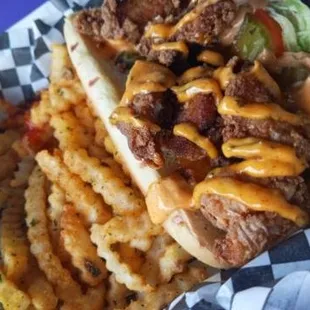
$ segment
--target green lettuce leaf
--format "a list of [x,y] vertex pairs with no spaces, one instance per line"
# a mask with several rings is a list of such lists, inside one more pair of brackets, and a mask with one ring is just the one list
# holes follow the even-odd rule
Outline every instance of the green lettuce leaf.
[[293,26],[295,30],[298,44],[302,50],[306,52],[310,52],[310,10],[308,6],[301,2],[301,0],[271,0],[268,6],[275,10],[278,14],[283,16],[289,20]]

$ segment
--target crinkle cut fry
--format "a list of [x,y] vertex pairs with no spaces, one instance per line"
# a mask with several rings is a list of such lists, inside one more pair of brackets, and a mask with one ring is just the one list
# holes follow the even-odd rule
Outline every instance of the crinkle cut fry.
[[95,122],[94,127],[95,125],[95,142],[98,146],[105,147],[105,139],[108,135],[108,133],[101,119],[98,118]]
[[82,102],[82,101],[86,99],[82,88],[79,81],[76,78],[75,82],[69,81],[59,81],[58,83],[54,83],[50,84],[49,89],[41,93],[41,97],[40,101],[35,103],[32,107],[30,113],[30,118],[32,123],[36,126],[41,127],[47,124],[50,120],[52,116],[69,111],[71,107]]
[[86,151],[82,149],[77,150],[64,151],[64,161],[71,171],[81,177],[83,181],[91,184],[95,192],[101,194],[107,204],[111,205],[115,214],[121,215],[141,212],[141,210],[145,209],[145,204],[144,200],[136,196],[132,188],[126,186],[121,179],[117,178],[110,167],[106,167],[102,166],[99,160],[95,158],[89,157]]
[[97,286],[107,275],[107,271],[104,263],[101,258],[98,257],[96,247],[92,243],[90,239],[90,235],[88,231],[85,227],[79,216],[74,209],[72,205],[66,203],[61,218],[61,235],[64,242],[64,246],[66,250],[71,256],[72,263],[80,272],[80,277],[83,282],[91,286]]
[[181,272],[185,269],[186,266],[188,261],[190,260],[192,256],[188,253],[177,243],[173,243],[166,248],[164,254],[159,260],[159,265],[162,283],[166,283],[169,282],[174,275]]
[[33,157],[27,156],[28,157],[23,157],[19,163],[18,162],[18,167],[17,171],[14,172],[14,177],[9,184],[13,187],[24,187],[28,184],[28,180],[31,173],[33,169],[35,164],[35,159],[34,161]]
[[24,285],[25,289],[30,297],[33,307],[37,310],[52,310],[56,309],[58,303],[58,299],[55,294],[52,284],[48,281],[45,275],[39,268],[34,258],[32,256],[31,266],[30,264],[30,269],[25,277],[24,281]]
[[16,196],[14,197],[9,197],[6,203],[7,207],[3,210],[0,223],[0,238],[1,250],[4,272],[7,278],[15,283],[19,283],[22,279],[23,275],[27,272],[29,260],[29,245],[26,234],[24,212],[24,198]]
[[0,156],[0,164],[1,162],[0,169],[0,181],[4,179],[8,178],[9,175],[13,174],[14,170],[16,169],[18,158],[17,159],[17,154],[11,149],[3,155]]
[[158,287],[155,291],[144,294],[138,294],[140,295],[137,301],[132,302],[125,310],[146,310],[161,309],[172,301],[176,297],[182,293],[189,290],[196,284],[206,279],[207,275],[205,268],[201,267],[189,267],[189,270],[175,276],[170,283],[164,284]]
[[[35,125],[40,127],[43,126],[49,122],[51,115],[67,111],[71,108],[72,105],[79,103],[82,98],[84,99],[84,93],[76,77],[76,73],[71,62],[67,49],[65,45],[54,44],[52,47],[52,56],[51,77],[50,75],[51,83],[48,90],[41,92],[41,100],[32,106],[31,111],[31,122]],[[71,81],[71,91],[70,88],[70,84],[68,83],[67,88],[63,89],[62,87],[63,81]],[[73,95],[76,91],[81,94],[77,97],[73,97]],[[76,103],[74,99],[79,99]],[[69,95],[68,92],[73,93]],[[67,91],[67,95],[65,95]]]
[[100,310],[104,309],[106,291],[104,283],[102,283],[98,286],[93,288],[88,289],[86,294],[75,300],[72,299],[71,301],[65,302],[63,306],[62,305],[61,310]]
[[164,283],[168,283],[174,275],[182,272],[188,267],[188,262],[192,256],[188,253],[166,233],[164,233],[155,237],[151,247],[146,254],[144,263],[141,269],[142,274],[147,278],[148,283],[152,283],[154,285],[158,285]]
[[86,95],[81,83],[77,77],[71,80],[62,79],[56,83],[51,83],[49,89],[52,109],[56,109],[57,113],[64,111],[68,111],[71,107],[76,105],[86,100]]
[[70,256],[65,249],[63,241],[61,238],[60,231],[61,233],[60,221],[64,206],[66,202],[65,192],[56,184],[52,184],[51,189],[51,193],[48,198],[49,206],[47,213],[49,220],[49,229],[51,240],[55,254],[59,257],[60,261],[64,264],[70,261]]
[[67,80],[66,79],[62,79],[57,82],[50,84],[49,88],[49,92],[51,115],[53,115],[64,112],[69,111],[71,107],[81,103],[86,100],[86,95],[81,83],[77,77],[76,78]]
[[129,295],[135,294],[135,293],[129,290],[125,285],[118,282],[117,282],[114,274],[111,274],[109,278],[109,289],[108,289],[106,298],[108,303],[108,310],[120,309],[124,309],[128,304],[127,300]]
[[159,260],[163,255],[166,248],[175,241],[166,232],[155,237],[152,243],[150,248],[147,252],[145,256],[145,260],[143,265],[141,268],[141,272],[145,277],[149,283],[150,283],[154,286],[159,284],[161,280],[161,277],[159,265]]
[[17,140],[20,136],[20,134],[16,131],[12,130],[8,130],[3,133],[0,134],[0,155],[2,155],[6,153],[11,147],[15,140]]
[[2,306],[5,310],[7,309],[10,310],[28,310],[29,307],[31,303],[29,296],[17,288],[14,283],[7,279],[1,270],[0,271],[0,302]]
[[31,252],[36,258],[40,268],[45,274],[47,278],[55,287],[56,293],[58,297],[65,301],[73,298],[77,298],[82,294],[79,286],[72,278],[68,270],[63,267],[58,257],[54,255],[48,232],[46,210],[47,206],[46,199],[47,201],[46,189],[47,181],[44,175],[38,166],[37,166],[30,177],[29,182],[29,186],[25,193],[26,202],[25,206],[26,214],[26,220],[28,228],[28,238],[31,244],[30,248]]
[[48,211],[48,215],[51,222],[57,223],[57,226],[60,226],[60,221],[61,215],[63,211],[63,207],[66,202],[65,192],[56,184],[52,184],[51,189],[51,193],[48,198],[49,206],[50,204]]
[[76,77],[76,74],[69,55],[66,45],[57,44],[53,44],[52,49],[52,57],[51,74],[50,78],[52,83],[56,83],[61,80],[63,79],[67,80],[71,80]]
[[94,140],[95,138],[95,130],[94,125],[96,121],[95,117],[93,116],[91,111],[89,107],[86,103],[87,102],[82,102],[78,105],[74,106],[74,111],[75,115],[79,121],[81,125],[85,128],[87,128],[90,133],[94,135]]
[[41,95],[40,101],[34,103],[31,108],[30,113],[30,119],[32,124],[38,127],[42,127],[49,122],[52,112],[50,101],[49,92],[48,90],[43,90],[45,91],[42,91],[40,95]]
[[128,243],[134,239],[143,239],[147,236],[155,236],[162,232],[162,228],[158,226],[153,225],[150,220],[147,212],[144,212],[138,216],[134,215],[121,217],[122,216],[115,217],[104,225],[93,225],[91,229],[91,239],[98,247],[97,252],[100,257],[105,258],[107,269],[114,273],[117,281],[126,285],[129,289],[134,290],[147,292],[153,290],[154,288],[146,282],[142,275],[134,273],[131,269],[131,267],[126,264],[121,262],[121,258],[119,254],[112,250],[112,245],[118,243]]
[[39,165],[49,179],[51,181],[59,185],[65,191],[67,200],[73,203],[76,209],[83,217],[87,224],[91,224],[95,223],[102,224],[106,223],[111,217],[111,213],[108,206],[104,202],[101,196],[93,192],[93,191],[89,185],[83,182],[79,176],[72,174],[63,162],[61,158],[58,154],[52,155],[45,151],[43,151],[37,154],[36,159]]
[[106,136],[104,140],[104,145],[107,152],[111,154],[116,162],[121,166],[124,172],[127,176],[130,176],[128,169],[124,163],[119,152],[117,150],[110,136]]
[[91,132],[86,128],[82,126],[80,122],[74,114],[70,111],[58,114],[52,116],[50,124],[54,129],[54,135],[59,142],[59,146],[61,150],[71,149],[86,148],[92,143],[93,139]]

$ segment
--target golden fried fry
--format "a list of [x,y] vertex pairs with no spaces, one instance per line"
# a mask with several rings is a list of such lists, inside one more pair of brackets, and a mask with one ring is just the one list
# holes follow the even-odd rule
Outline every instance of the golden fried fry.
[[39,102],[35,102],[32,106],[30,112],[30,119],[32,124],[38,127],[42,127],[49,122],[52,111],[50,101],[49,94],[49,90],[45,90],[41,92],[41,98]]
[[89,288],[86,294],[75,300],[73,299],[70,301],[65,303],[61,308],[61,310],[102,310],[104,306],[106,290],[104,285],[103,283],[98,286],[94,288]]
[[55,225],[55,229],[59,228],[60,231],[60,221],[61,215],[63,211],[63,208],[66,202],[65,192],[57,185],[53,184],[51,188],[51,193],[48,198],[49,203],[50,205],[48,209],[48,213],[49,219]]
[[130,241],[130,246],[133,248],[135,248],[141,251],[146,252],[151,248],[153,240],[153,236],[147,236],[144,238],[139,238],[135,239],[135,238]]
[[0,181],[8,177],[13,173],[16,168],[18,159],[17,156],[17,155],[14,150],[9,150],[8,152],[3,155],[0,156],[0,164],[1,162],[0,169]]
[[8,130],[1,134],[0,135],[0,155],[2,155],[6,153],[11,147],[14,141],[18,139],[20,136],[20,134],[16,131],[10,130]]
[[84,102],[80,104],[75,106],[74,107],[74,111],[76,116],[80,123],[83,127],[87,128],[90,133],[95,135],[95,127],[94,129],[95,118],[92,114],[91,111],[87,105]]
[[162,232],[162,228],[158,226],[153,225],[150,220],[147,212],[145,212],[138,216],[137,215],[122,217],[115,217],[104,225],[93,225],[91,229],[91,240],[97,245],[98,249],[97,251],[100,257],[105,257],[107,269],[114,273],[117,281],[126,285],[130,290],[147,291],[152,291],[152,286],[147,283],[142,275],[138,273],[134,273],[131,266],[122,261],[122,258],[120,254],[112,249],[112,245],[120,243],[128,243],[134,239],[143,239],[149,236],[155,236]]
[[115,250],[119,253],[122,264],[123,263],[130,266],[132,272],[137,273],[139,272],[144,262],[144,254],[139,250],[135,248],[132,248],[129,244],[125,243],[121,243],[115,246],[114,246],[113,250]]
[[110,155],[104,148],[95,144],[90,144],[87,150],[88,150],[89,156],[99,158],[97,159],[102,160],[108,158]]
[[26,220],[28,228],[28,238],[31,245],[30,250],[37,260],[40,268],[45,274],[47,278],[55,287],[57,296],[63,300],[69,300],[77,298],[82,294],[79,286],[72,278],[68,270],[63,268],[60,261],[57,256],[54,255],[48,232],[46,210],[47,206],[46,199],[46,190],[45,190],[47,181],[39,167],[36,167],[29,179],[29,186],[25,193],[26,203],[25,207],[27,215]]
[[61,80],[63,79],[68,80],[72,80],[76,75],[68,53],[67,48],[65,45],[55,44],[52,47],[52,58],[51,73],[50,78],[52,83],[56,83]]
[[48,90],[41,92],[41,98],[40,102],[35,103],[31,109],[31,122],[38,127],[42,127],[49,122],[51,115],[53,115],[64,112],[69,111],[72,105],[76,105],[85,100],[85,94],[78,79],[77,81],[76,75],[65,47],[60,45],[53,45],[51,83]]
[[116,281],[114,274],[111,274],[109,278],[109,289],[108,289],[106,298],[108,303],[108,310],[120,309],[124,309],[129,303],[130,296],[131,296],[136,293],[129,290],[125,285],[120,283]]
[[167,284],[164,284],[157,288],[155,291],[147,293],[139,294],[139,297],[137,301],[131,303],[125,310],[146,310],[161,309],[172,301],[176,297],[183,292],[188,290],[193,287],[196,283],[203,281],[207,276],[205,268],[201,267],[190,267],[189,270],[181,274],[175,276],[171,282]]
[[107,272],[104,261],[97,256],[97,249],[91,242],[89,233],[83,224],[83,223],[73,207],[69,204],[64,207],[64,210],[61,216],[61,235],[64,241],[64,245],[67,252],[70,253],[72,259],[72,263],[80,272],[81,280],[91,286],[96,286],[107,276]]
[[104,165],[106,165],[112,169],[116,177],[117,177],[123,181],[126,186],[128,186],[132,183],[131,182],[130,178],[126,175],[122,169],[122,168],[111,156],[104,158],[101,159],[101,163]]
[[0,302],[5,310],[7,309],[12,310],[27,310],[31,303],[30,299],[28,295],[21,291],[15,286],[13,282],[9,281],[1,271],[0,272]]
[[35,310],[55,310],[58,302],[58,298],[55,295],[52,285],[48,281],[45,276],[43,272],[39,270],[39,269],[35,262],[31,265],[31,269],[28,273],[25,278],[25,284],[27,288],[27,292],[31,299],[32,304]]
[[29,252],[29,245],[26,234],[24,214],[24,198],[16,196],[8,199],[6,203],[7,207],[3,210],[0,225],[0,241],[4,272],[7,278],[15,283],[19,283],[28,268]]
[[105,140],[108,136],[108,133],[101,119],[98,118],[95,122],[94,127],[95,125],[95,142],[98,146],[105,147]]
[[54,253],[56,253],[58,257],[63,264],[70,261],[70,256],[67,252],[64,247],[63,239],[61,237],[60,232],[61,230],[60,221],[63,210],[64,205],[66,204],[66,200],[65,193],[57,184],[53,184],[51,188],[51,193],[48,198],[49,206],[47,213],[49,220],[49,229],[51,240],[53,247]]
[[144,200],[136,196],[132,188],[126,186],[121,179],[117,178],[111,168],[102,166],[98,159],[89,157],[85,150],[79,149],[81,150],[64,151],[64,161],[71,171],[81,177],[83,181],[91,184],[95,192],[101,194],[107,204],[111,205],[115,214],[120,214],[120,215],[140,212],[141,210],[145,209],[145,204]]
[[18,164],[18,169],[14,173],[14,177],[9,184],[13,187],[23,187],[27,185],[29,177],[34,167],[35,163],[34,159],[33,158],[28,156],[29,157],[24,157]]
[[49,94],[50,102],[52,110],[52,114],[68,111],[71,107],[80,103],[86,100],[86,96],[81,84],[79,80],[75,79],[76,80],[67,80],[63,79],[55,83],[50,84],[49,89]]
[[18,157],[22,159],[22,158],[31,156],[34,155],[30,151],[27,146],[27,144],[25,144],[25,140],[23,139],[17,139],[12,145],[12,149],[17,153]]
[[154,286],[159,285],[157,284],[162,283],[160,270],[159,263],[160,258],[164,255],[165,249],[175,242],[167,233],[163,233],[157,236],[156,236],[154,240],[151,244],[151,248],[147,251],[146,256],[145,262],[141,268],[141,272],[147,280],[147,282],[152,284]]
[[84,128],[79,121],[72,112],[65,112],[63,113],[54,115],[51,119],[51,126],[55,129],[54,134],[56,138],[59,142],[60,149],[65,150],[72,149],[85,148],[89,146],[93,139],[91,134],[88,129]]
[[122,158],[120,154],[116,148],[110,136],[107,136],[104,141],[105,148],[107,151],[107,152],[111,154],[116,162],[121,166],[123,171],[126,174],[124,175],[130,176],[130,174],[127,167]]
[[147,280],[147,282],[153,284],[151,285],[156,285],[169,282],[174,275],[184,271],[191,256],[178,245],[166,232],[157,236],[154,240],[150,249],[147,253],[145,262],[141,269],[142,274],[144,275]]
[[188,253],[177,243],[173,243],[166,248],[165,251],[164,255],[160,258],[159,263],[160,273],[162,282],[169,282],[174,275],[178,273],[183,272],[192,256]]
[[93,192],[90,186],[83,182],[78,176],[71,173],[62,161],[61,157],[57,154],[51,156],[47,151],[43,151],[37,154],[36,159],[41,168],[50,180],[54,183],[58,184],[65,191],[67,200],[73,203],[76,209],[83,217],[86,223],[91,224],[96,223],[100,223],[102,224],[106,222],[111,218],[111,214],[109,208],[104,202],[101,196]]

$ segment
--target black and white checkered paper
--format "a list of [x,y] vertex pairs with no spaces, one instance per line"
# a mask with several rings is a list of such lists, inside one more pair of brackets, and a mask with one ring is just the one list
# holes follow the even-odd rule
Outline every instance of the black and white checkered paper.
[[[310,308],[310,229],[298,233],[271,250],[264,253],[240,269],[228,270],[229,271],[210,270],[210,278],[175,299],[167,309],[171,310],[221,310],[225,309],[240,310],[306,310]],[[20,29],[15,27],[0,35],[0,96],[15,104],[31,101],[37,92],[47,87],[51,57],[51,44],[56,43],[63,43],[64,39],[62,33],[64,17],[85,7],[94,7],[101,4],[102,0],[50,0],[27,18],[27,26]]]

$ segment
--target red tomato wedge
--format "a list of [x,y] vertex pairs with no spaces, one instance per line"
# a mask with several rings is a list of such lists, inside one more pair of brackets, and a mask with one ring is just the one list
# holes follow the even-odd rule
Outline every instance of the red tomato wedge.
[[267,29],[269,33],[271,38],[271,42],[274,52],[277,57],[281,56],[285,50],[282,34],[282,29],[281,27],[265,10],[261,9],[257,9],[254,14],[255,18],[264,25]]

